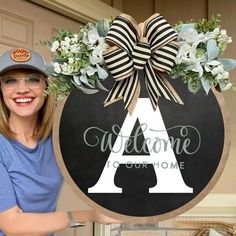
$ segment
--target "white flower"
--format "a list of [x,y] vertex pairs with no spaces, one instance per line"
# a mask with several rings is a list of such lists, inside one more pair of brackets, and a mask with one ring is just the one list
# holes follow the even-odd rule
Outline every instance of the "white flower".
[[197,45],[198,47],[199,43],[204,42],[204,35],[205,34],[201,33],[199,34],[198,35],[198,36],[195,42],[192,43],[193,46],[197,48]]
[[219,81],[222,80],[227,79],[229,77],[229,73],[225,71],[222,72],[217,74],[218,75],[214,78]]
[[67,72],[68,70],[68,64],[64,62],[61,66],[61,68],[63,72]]
[[77,43],[79,39],[79,35],[75,33],[74,35],[73,33],[73,37],[71,39],[71,43],[73,44]]
[[211,39],[216,39],[220,32],[220,29],[219,28],[215,28],[213,31],[209,32],[207,32],[204,36],[204,42],[205,42]]
[[227,36],[227,31],[224,29],[223,28],[220,32],[221,35],[223,36]]
[[68,62],[69,64],[73,64],[74,62],[74,58],[68,58]]
[[61,66],[62,71],[61,72],[62,74],[67,75],[71,75],[72,72],[73,74],[73,68],[71,66],[64,62]]
[[51,49],[51,52],[56,52],[57,50],[57,48],[51,47],[50,51]]
[[99,34],[98,33],[96,28],[91,29],[93,30],[88,31],[88,40],[91,44],[95,44],[100,38]]
[[78,39],[74,38],[71,38],[71,43],[73,43],[73,44],[78,42]]
[[92,53],[92,55],[90,59],[91,64],[94,65],[100,63],[98,64],[103,64],[104,62],[103,55],[102,53],[106,46],[106,44],[104,38],[100,38],[99,41],[99,42],[98,46],[95,47]]
[[[219,69],[218,67],[221,63],[220,62],[216,60],[211,60],[213,61],[210,61],[206,63],[205,64],[204,69],[205,67],[206,72],[211,72],[214,68],[215,70],[216,71],[212,72],[217,74]],[[217,67],[218,69],[216,69]]]
[[228,44],[232,42],[232,38],[227,35],[227,31],[223,29],[219,31],[221,32],[220,33],[218,37],[218,41],[222,43],[228,43]]
[[67,45],[62,45],[61,47],[63,51],[68,52],[69,47],[65,46]]
[[94,75],[97,71],[97,69],[91,66],[89,66],[85,68],[81,68],[80,70],[81,74],[87,74],[89,76]]
[[65,41],[69,43],[71,42],[71,40],[68,36],[64,38]]
[[68,41],[61,41],[61,45],[64,46],[70,47],[68,46],[70,46],[70,42]]
[[58,62],[54,62],[56,63],[53,63],[54,71],[59,74],[61,72],[61,68],[59,63]]
[[194,45],[196,48],[198,44],[204,40],[204,34],[198,34],[194,27],[194,24],[186,24],[185,26],[184,24],[181,30],[178,35],[178,41],[184,41],[188,44],[194,44]]
[[97,64],[102,63],[102,61],[96,54],[95,56],[92,52],[92,56],[90,57],[90,61],[92,65],[96,65]]
[[222,88],[220,89],[224,91],[225,91],[231,88],[232,87],[232,83],[228,82],[230,83],[228,83]]
[[52,43],[51,52],[56,52],[60,45],[59,41],[55,41]]
[[61,41],[61,46],[62,50],[67,51],[68,51],[68,50],[70,47],[70,42],[68,41]]
[[192,43],[196,41],[197,41],[198,35],[197,31],[193,28],[189,28],[185,31],[180,32],[179,37],[180,39],[184,40],[188,43]]
[[52,47],[58,48],[60,44],[59,41],[57,41],[57,40],[53,42]]
[[229,72],[228,71],[224,71],[223,74],[224,79],[228,79],[229,77]]
[[198,73],[198,77],[201,78],[203,74],[203,68],[201,64],[201,60],[197,60],[191,65],[190,65],[185,69],[190,70],[192,70],[190,71],[196,72]]
[[83,32],[83,35],[82,42],[87,45],[94,45],[90,42],[89,41],[88,36],[88,32]]
[[230,43],[232,43],[232,38],[230,37],[228,37],[227,41],[228,45]]
[[74,34],[72,38],[71,39],[71,43],[73,43],[73,44],[78,42],[78,37],[79,39],[78,34]]
[[72,53],[79,53],[80,51],[80,46],[76,44],[70,45],[70,48],[69,48]]
[[196,59],[196,48],[189,45],[184,42],[180,42],[179,46],[180,44],[179,50],[175,59],[176,64],[179,64],[184,63],[188,65],[192,64]]
[[[212,72],[210,73],[214,76],[218,74],[219,72],[219,67],[216,67],[214,68],[210,71],[207,72]],[[208,70],[210,70],[209,67]],[[205,68],[206,68],[206,67],[205,66]],[[207,70],[206,69],[206,71],[207,71]]]
[[223,79],[222,74],[217,74],[215,78],[218,82],[219,81]]
[[220,32],[220,27],[219,29],[218,27],[214,29],[213,33],[217,36]]
[[[196,72],[198,73],[198,77],[201,78],[203,74],[204,71],[203,70],[202,63],[206,61],[206,59],[204,53],[198,53],[196,45],[198,44],[192,43],[192,45],[188,44],[186,41],[182,41],[180,42],[179,43],[179,50],[178,52],[175,60],[176,64],[185,64],[186,66],[186,70]],[[199,40],[199,37],[196,37],[197,40]]]
[[82,39],[82,42],[86,44],[88,43],[88,35],[86,31],[84,31],[82,37],[83,35]]
[[73,37],[78,40],[79,36],[76,32],[75,34],[74,32]]
[[216,77],[214,78],[219,81],[221,80],[228,79],[229,77],[229,72],[225,71],[223,66],[220,61],[215,60],[211,60],[213,61],[208,62],[205,64],[205,68],[206,72],[211,72],[212,75]]

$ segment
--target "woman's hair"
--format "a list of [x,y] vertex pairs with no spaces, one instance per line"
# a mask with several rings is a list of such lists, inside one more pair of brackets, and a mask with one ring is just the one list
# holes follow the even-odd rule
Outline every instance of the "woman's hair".
[[[55,94],[51,93],[50,94],[46,96],[44,104],[39,111],[38,116],[38,123],[34,133],[34,137],[39,140],[43,140],[47,138],[50,134],[52,130],[53,121],[53,117],[55,108]],[[4,101],[3,96],[1,89],[0,90],[0,133],[4,135],[6,138],[11,139],[15,139],[14,132],[10,130],[9,123],[9,118],[10,112]]]

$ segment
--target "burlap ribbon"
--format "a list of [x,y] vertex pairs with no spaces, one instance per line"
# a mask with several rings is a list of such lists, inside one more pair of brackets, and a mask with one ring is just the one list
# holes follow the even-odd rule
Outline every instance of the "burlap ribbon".
[[177,34],[174,30],[161,15],[155,14],[148,19],[143,23],[138,25],[133,18],[125,14],[121,14],[120,16],[116,17],[106,37],[106,41],[109,47],[103,54],[106,65],[115,80],[115,82],[105,101],[105,106],[117,101],[123,98],[125,105],[125,110],[127,107],[130,114],[133,111],[140,93],[140,82],[138,78],[138,71],[144,70],[146,88],[152,104],[153,108],[156,109],[159,96],[162,96],[169,100],[172,100],[183,105],[183,102],[168,81],[164,77],[163,79],[161,73],[170,73],[173,66],[176,55],[178,51],[178,45],[176,42]]

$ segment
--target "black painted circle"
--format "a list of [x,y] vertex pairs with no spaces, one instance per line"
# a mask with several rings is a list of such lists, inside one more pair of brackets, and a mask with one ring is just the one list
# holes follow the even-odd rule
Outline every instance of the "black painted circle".
[[[185,153],[178,154],[175,152],[178,163],[184,162],[184,167],[181,171],[184,180],[187,185],[193,187],[193,193],[159,193],[152,194],[148,193],[148,189],[156,184],[155,174],[151,164],[146,168],[128,168],[124,165],[120,165],[116,172],[115,179],[115,184],[123,189],[123,193],[88,193],[88,188],[93,187],[99,178],[110,153],[109,151],[103,152],[98,148],[92,148],[85,145],[83,137],[84,132],[88,127],[95,126],[110,132],[113,124],[117,124],[121,127],[127,113],[124,109],[124,105],[122,101],[117,102],[109,106],[104,108],[103,103],[107,95],[106,91],[91,95],[86,95],[77,90],[72,91],[65,104],[61,116],[59,135],[61,152],[63,160],[68,172],[79,189],[91,200],[101,206],[113,212],[128,216],[135,216],[139,217],[156,216],[170,212],[179,208],[193,200],[207,185],[211,180],[218,166],[221,159],[224,142],[224,125],[223,118],[220,107],[214,94],[211,91],[207,97],[202,89],[195,95],[191,94],[187,89],[185,84],[180,79],[170,81],[184,102],[184,106],[159,98],[159,106],[165,125],[167,129],[179,125],[191,125],[197,128],[201,136],[201,144],[199,150],[194,154],[190,156]],[[170,129],[167,134],[175,138],[179,136],[179,130],[174,129]],[[142,93],[140,97],[148,97],[142,83]],[[194,133],[190,134],[192,140],[193,149],[196,137]],[[113,137],[113,144],[115,141],[115,137]]]

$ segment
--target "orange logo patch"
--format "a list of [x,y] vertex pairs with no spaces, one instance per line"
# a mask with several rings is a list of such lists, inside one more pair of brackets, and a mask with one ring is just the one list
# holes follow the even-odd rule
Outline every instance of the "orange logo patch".
[[14,61],[19,62],[25,62],[29,60],[30,60],[31,56],[30,50],[29,52],[27,49],[22,48],[18,48],[14,50],[11,53],[11,57]]

